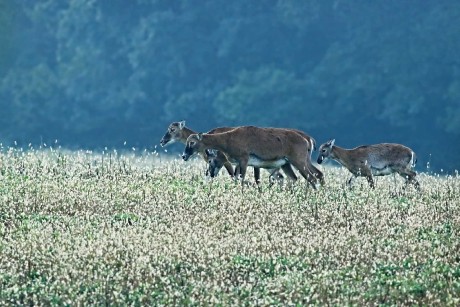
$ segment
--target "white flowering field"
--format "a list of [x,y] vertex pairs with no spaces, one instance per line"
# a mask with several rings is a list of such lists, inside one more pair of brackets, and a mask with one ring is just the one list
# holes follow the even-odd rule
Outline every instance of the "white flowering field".
[[460,304],[460,176],[418,174],[422,189],[420,193],[409,187],[404,191],[402,178],[391,176],[377,178],[375,190],[369,189],[365,178],[357,179],[353,189],[343,188],[349,173],[341,168],[322,167],[327,184],[315,192],[302,178],[292,187],[275,185],[269,188],[267,174],[263,173],[262,193],[250,185],[243,188],[223,172],[212,183],[204,180],[205,163],[200,160],[186,162],[146,153],[105,153],[4,149],[0,156],[0,305],[252,305],[433,305],[452,306]]

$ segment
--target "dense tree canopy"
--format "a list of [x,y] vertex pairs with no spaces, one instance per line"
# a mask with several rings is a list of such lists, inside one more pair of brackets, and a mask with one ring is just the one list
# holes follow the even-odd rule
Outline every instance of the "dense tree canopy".
[[235,0],[171,1],[165,0],[99,1],[95,0],[43,1],[19,0],[0,2],[0,142],[25,144],[58,139],[62,145],[72,147],[121,147],[125,141],[134,146],[150,148],[157,143],[169,122],[185,119],[190,127],[202,131],[225,125],[251,125],[293,127],[302,129],[321,142],[334,136],[337,144],[346,147],[378,142],[401,142],[411,147],[418,153],[421,171],[429,160],[434,167],[451,170],[460,168],[460,6],[456,1],[409,1],[273,0],[255,1]]

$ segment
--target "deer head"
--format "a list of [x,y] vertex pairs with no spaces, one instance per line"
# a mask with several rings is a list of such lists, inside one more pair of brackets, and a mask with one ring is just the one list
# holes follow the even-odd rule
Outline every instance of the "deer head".
[[160,145],[163,147],[170,144],[182,139],[183,128],[185,127],[185,121],[181,121],[179,122],[174,122],[170,124],[165,134],[160,141]]
[[225,161],[219,158],[216,150],[208,149],[206,151],[208,166],[206,173],[206,176],[210,176],[212,178],[216,177],[218,174],[220,170],[224,165]]
[[202,141],[203,135],[204,134],[201,133],[197,134],[193,134],[189,136],[186,142],[186,146],[182,155],[183,160],[186,161],[192,156],[196,153],[199,152],[202,146]]
[[335,142],[335,139],[332,139],[327,142],[321,145],[319,149],[319,153],[317,161],[318,164],[321,164],[325,159],[329,158],[330,155]]

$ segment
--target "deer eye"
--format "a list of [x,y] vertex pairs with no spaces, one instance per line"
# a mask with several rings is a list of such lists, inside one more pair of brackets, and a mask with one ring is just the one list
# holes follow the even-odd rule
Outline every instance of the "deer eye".
[[194,146],[195,144],[194,140],[193,142],[192,140],[189,144],[191,145],[189,146]]
[[322,152],[325,153],[326,151],[326,149],[322,149]]

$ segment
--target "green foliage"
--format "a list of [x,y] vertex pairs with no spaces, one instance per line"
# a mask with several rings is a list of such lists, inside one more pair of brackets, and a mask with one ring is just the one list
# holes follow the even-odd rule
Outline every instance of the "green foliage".
[[51,149],[22,151],[9,148],[0,158],[0,305],[284,305],[458,305],[460,301],[460,196],[460,176],[438,177],[420,173],[421,192],[402,188],[404,179],[380,178],[375,190],[370,190],[364,177],[351,191],[343,187],[349,174],[347,170],[324,167],[327,185],[314,191],[300,180],[291,187],[269,187],[267,172],[262,173],[263,192],[248,185],[244,190],[227,176],[220,176],[205,184],[201,178],[205,164],[201,161],[187,163],[151,154],[136,155],[107,152],[100,154],[82,151],[72,152]]
[[244,125],[278,126],[301,128],[320,141],[334,136],[346,147],[377,142],[401,142],[413,147],[424,166],[432,154],[431,168],[460,169],[460,147],[452,145],[446,149],[445,144],[458,144],[460,140],[459,72],[457,54],[460,42],[460,4],[450,1],[418,3],[399,1],[319,1],[239,1],[206,0],[199,3],[139,0],[110,2],[86,0],[32,2],[21,0],[16,2],[0,1],[0,107],[4,116],[0,119],[1,142],[7,143],[16,140],[23,144],[60,140],[62,145],[97,147],[105,146],[120,147],[125,141],[145,148],[160,138],[168,122],[184,119],[196,130],[206,131],[217,126]]
[[232,123],[251,123],[255,125],[278,124],[282,124],[286,117],[286,113],[289,113],[289,107],[303,104],[303,89],[306,83],[301,80],[296,79],[292,73],[274,69],[262,68],[253,72],[243,71],[239,73],[234,84],[230,87],[223,89],[216,98],[213,105],[216,110],[218,116],[224,121]]

